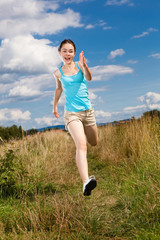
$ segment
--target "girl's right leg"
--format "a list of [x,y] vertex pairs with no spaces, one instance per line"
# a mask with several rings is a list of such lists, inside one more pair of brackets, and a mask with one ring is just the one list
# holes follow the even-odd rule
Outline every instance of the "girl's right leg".
[[84,184],[88,179],[88,171],[87,154],[87,143],[86,136],[85,134],[83,125],[81,121],[77,121],[71,121],[67,126],[70,133],[75,143],[76,147],[76,162],[81,178]]

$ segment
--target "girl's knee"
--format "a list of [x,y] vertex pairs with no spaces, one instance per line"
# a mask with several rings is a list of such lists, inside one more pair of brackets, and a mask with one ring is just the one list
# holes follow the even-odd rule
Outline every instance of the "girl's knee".
[[76,146],[77,150],[80,150],[87,151],[87,144],[82,142],[79,142]]
[[90,139],[89,144],[92,146],[96,146],[98,143],[98,137],[97,137],[93,139]]
[[93,146],[96,146],[98,142],[99,141],[95,141],[90,143],[92,147]]

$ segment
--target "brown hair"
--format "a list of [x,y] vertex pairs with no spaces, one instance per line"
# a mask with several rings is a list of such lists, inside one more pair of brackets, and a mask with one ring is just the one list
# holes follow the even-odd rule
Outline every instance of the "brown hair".
[[60,52],[63,45],[64,44],[68,43],[72,45],[74,48],[75,53],[76,51],[76,47],[74,43],[71,39],[64,39],[60,44],[58,48],[58,52],[59,50]]

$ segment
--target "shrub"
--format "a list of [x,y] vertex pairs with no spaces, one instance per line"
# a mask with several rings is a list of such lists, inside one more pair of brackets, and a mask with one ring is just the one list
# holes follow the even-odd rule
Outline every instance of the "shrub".
[[22,162],[17,162],[17,158],[14,153],[13,150],[8,150],[6,153],[6,155],[0,159],[0,196],[7,196],[17,194],[19,187],[18,188],[19,183],[19,179],[23,177],[22,176],[26,175],[27,172],[26,171],[23,167],[21,163]]

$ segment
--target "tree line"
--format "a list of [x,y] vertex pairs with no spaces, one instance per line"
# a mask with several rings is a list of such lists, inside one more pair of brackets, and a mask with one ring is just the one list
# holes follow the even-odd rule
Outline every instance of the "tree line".
[[156,109],[149,111],[143,113],[143,117],[149,117],[149,116],[153,118],[153,117],[157,117],[160,118],[160,111]]
[[[39,131],[36,129],[32,129],[34,128],[27,130],[28,131],[23,130],[22,126],[16,127],[18,126],[14,125],[10,127],[4,127],[0,126],[0,143],[6,142],[10,140],[17,139],[15,140],[22,139],[24,136],[36,134]],[[156,109],[150,111],[144,112],[142,117],[158,117],[160,120],[160,111],[159,111]],[[47,130],[46,128],[45,130]]]
[[27,131],[23,130],[22,126],[18,126],[14,125],[10,127],[4,127],[0,126],[0,142],[3,143],[1,142],[6,142],[10,140],[17,139],[15,140],[21,139],[25,136],[30,135],[32,135],[38,132],[36,129],[32,129],[28,130]]

